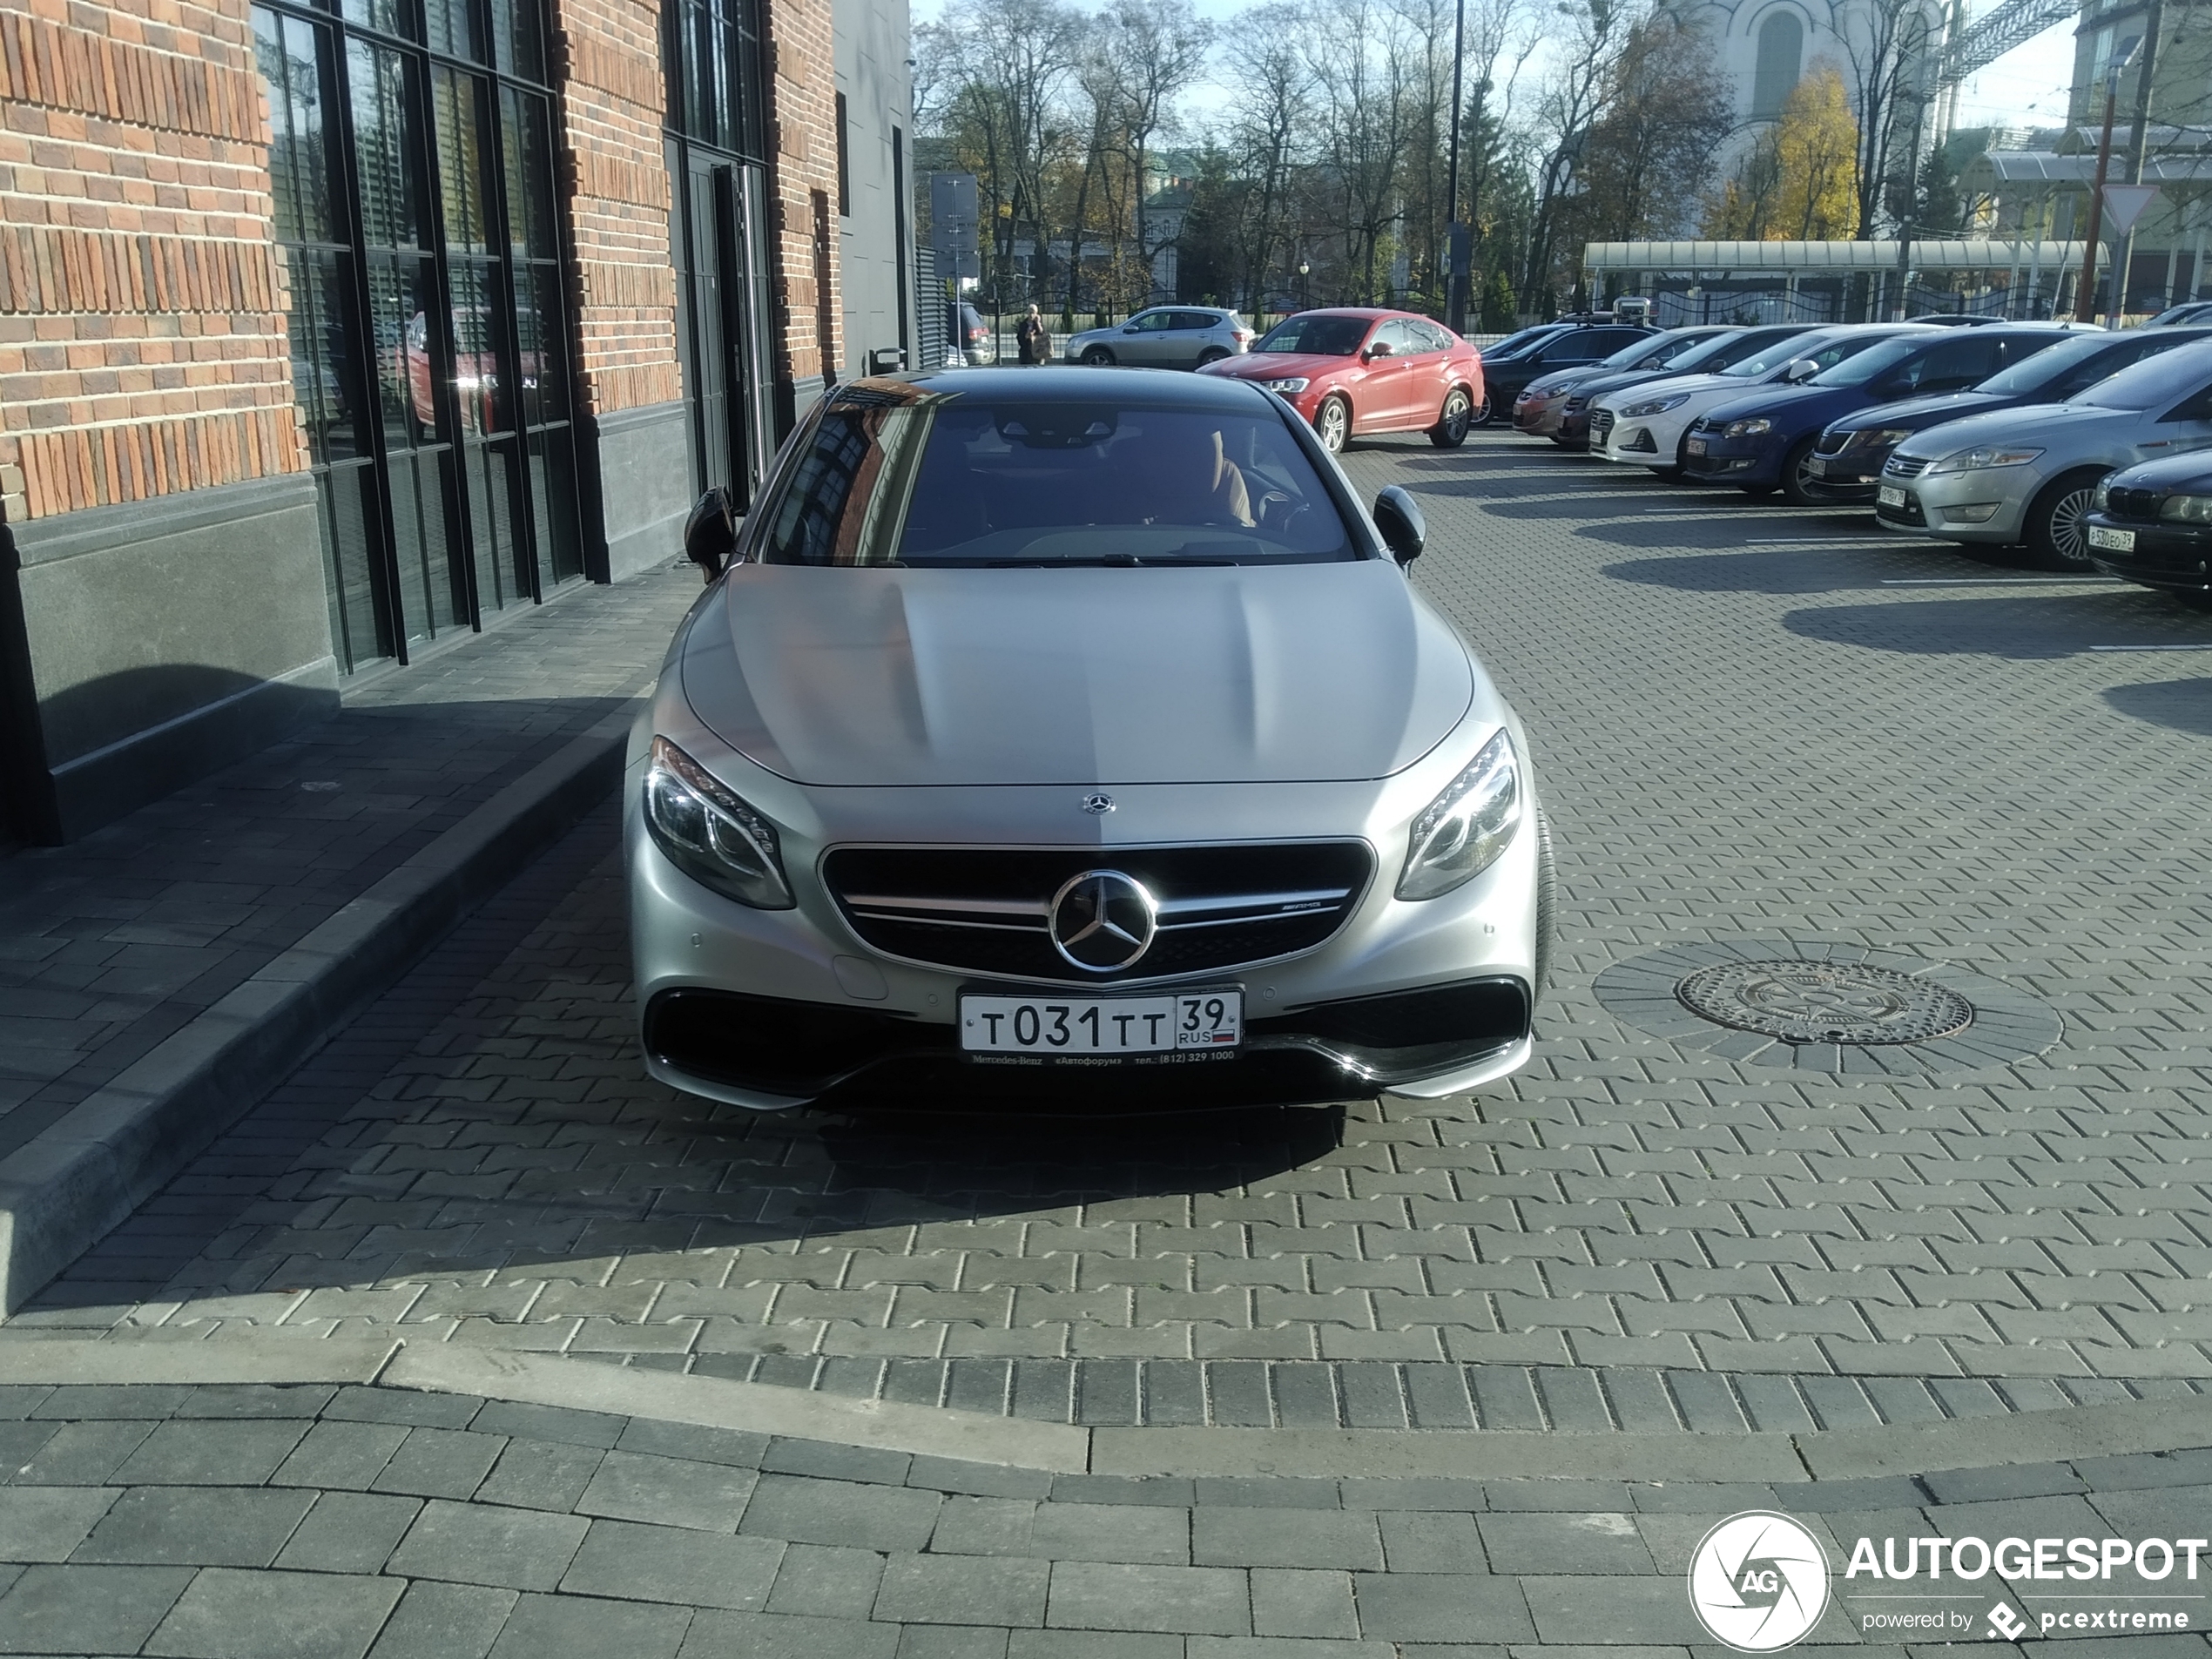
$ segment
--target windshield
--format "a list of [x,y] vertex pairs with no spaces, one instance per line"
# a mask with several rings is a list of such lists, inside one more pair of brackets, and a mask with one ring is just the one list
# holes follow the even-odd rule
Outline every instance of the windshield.
[[1908,336],[1885,340],[1812,378],[1810,383],[1824,387],[1855,387],[1867,385],[1926,347],[1925,338]]
[[1593,369],[1632,368],[1649,363],[1653,367],[1670,366],[1684,354],[1708,342],[1709,336],[1696,335],[1670,339],[1662,336],[1648,336],[1634,341],[1592,366]]
[[1669,367],[1676,373],[1718,373],[1783,340],[1804,338],[1807,332],[1802,329],[1767,328],[1730,332],[1699,344],[1696,347],[1675,360]]
[[2212,341],[2199,341],[2157,355],[2115,373],[2071,400],[2082,404],[2137,411],[2163,407],[2189,395],[2212,380]]
[[1534,326],[1507,335],[1482,350],[1486,358],[1494,360],[1517,355],[1562,330],[1563,325],[1552,324]]
[[1287,417],[1264,407],[1248,413],[1154,407],[1124,398],[1080,402],[988,402],[914,388],[880,394],[850,389],[826,409],[765,516],[754,555],[765,563],[826,566],[1028,567],[1072,565],[1227,565],[1353,560],[1359,556],[1335,502],[1285,422]]
[[2107,376],[2155,354],[2190,342],[2188,336],[2168,341],[2154,334],[2139,333],[2137,336],[2115,341],[2107,335],[2083,334],[2063,340],[1974,387],[1976,392],[2051,401],[2064,401],[2079,394]]
[[1885,337],[1865,334],[1834,336],[1798,335],[1775,344],[1719,372],[1724,375],[1749,379],[1771,379],[1778,376],[1791,363],[1809,358],[1822,372],[1882,342]]
[[1357,352],[1372,325],[1372,319],[1348,316],[1307,314],[1286,318],[1250,349],[1258,352],[1288,353],[1347,357]]

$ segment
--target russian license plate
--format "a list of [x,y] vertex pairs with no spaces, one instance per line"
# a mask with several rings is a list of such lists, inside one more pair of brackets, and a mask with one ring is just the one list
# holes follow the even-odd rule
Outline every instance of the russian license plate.
[[963,994],[959,1000],[961,1047],[970,1058],[1095,1065],[1125,1061],[1150,1064],[1233,1055],[1242,1039],[1242,991],[1236,988],[1211,988],[1145,996],[1103,997]]
[[2090,546],[2107,550],[2131,553],[2134,550],[2135,532],[2093,525],[2087,528],[2087,540]]
[[1689,455],[1703,456],[1707,452],[1707,442],[1704,438],[1692,437],[1686,440],[1685,451]]
[[1805,469],[1811,476],[1825,478],[1828,475],[1830,462],[1824,458],[1816,456],[1808,458],[1805,463]]
[[1906,493],[1901,487],[1884,485],[1878,487],[1878,504],[1886,507],[1902,508],[1905,503]]

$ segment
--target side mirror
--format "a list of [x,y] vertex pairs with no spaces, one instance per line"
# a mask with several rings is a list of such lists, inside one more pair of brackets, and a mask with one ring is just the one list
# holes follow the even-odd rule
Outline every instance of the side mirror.
[[1132,322],[1124,326],[1121,332],[1126,334],[1134,334],[1142,331]]
[[1791,363],[1785,371],[1783,379],[1789,384],[1800,384],[1819,372],[1819,366],[1813,359],[1801,359]]
[[1378,341],[1368,347],[1364,355],[1365,360],[1371,361],[1389,357],[1393,354],[1393,347],[1388,342]]
[[1395,485],[1385,488],[1377,497],[1373,509],[1373,519],[1394,559],[1402,567],[1407,566],[1422,553],[1426,538],[1425,517],[1413,496],[1404,488]]
[[702,567],[706,583],[711,583],[720,576],[735,546],[736,527],[730,497],[725,486],[716,486],[702,494],[687,517],[682,536],[685,556]]

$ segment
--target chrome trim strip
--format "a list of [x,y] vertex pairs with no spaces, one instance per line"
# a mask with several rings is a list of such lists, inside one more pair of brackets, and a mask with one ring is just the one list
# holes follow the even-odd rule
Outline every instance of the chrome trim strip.
[[844,903],[856,910],[866,908],[984,914],[1032,915],[1042,920],[1049,915],[1049,901],[948,898],[866,894],[843,894]]

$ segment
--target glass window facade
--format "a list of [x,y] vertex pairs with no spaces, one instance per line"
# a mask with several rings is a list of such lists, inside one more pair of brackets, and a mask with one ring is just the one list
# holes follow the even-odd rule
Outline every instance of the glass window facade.
[[545,594],[583,572],[575,481],[571,343],[555,191],[551,91],[545,85],[543,0],[334,0],[323,6],[285,0],[253,8],[259,61],[272,109],[276,233],[289,281],[295,392],[320,493],[334,637],[348,671]]

